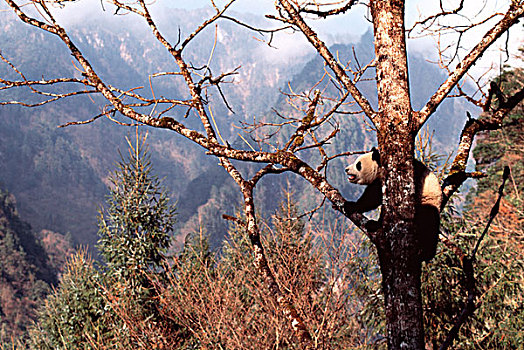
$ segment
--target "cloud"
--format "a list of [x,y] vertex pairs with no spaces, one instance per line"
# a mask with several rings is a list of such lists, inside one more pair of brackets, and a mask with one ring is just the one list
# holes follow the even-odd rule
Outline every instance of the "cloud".
[[90,21],[94,19],[98,19],[105,20],[114,14],[114,7],[106,4],[102,4],[100,0],[84,0],[82,1],[66,3],[63,7],[54,7],[52,11],[58,22],[62,25],[66,27],[78,24],[86,24],[86,21]]
[[307,41],[304,36],[299,33],[292,33],[283,31],[276,34],[272,42],[272,47],[265,45],[260,45],[257,50],[267,61],[271,62],[286,63],[314,52],[313,48],[311,46]]

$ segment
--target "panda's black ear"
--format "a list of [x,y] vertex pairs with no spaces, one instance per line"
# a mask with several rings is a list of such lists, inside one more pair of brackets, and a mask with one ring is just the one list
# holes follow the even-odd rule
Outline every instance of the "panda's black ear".
[[374,147],[373,147],[371,151],[372,153],[372,160],[376,162],[380,165],[380,155],[378,150]]

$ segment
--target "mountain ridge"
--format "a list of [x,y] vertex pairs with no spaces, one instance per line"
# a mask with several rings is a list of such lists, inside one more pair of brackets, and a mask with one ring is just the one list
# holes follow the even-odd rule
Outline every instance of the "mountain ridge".
[[[93,247],[97,238],[96,216],[107,192],[107,177],[119,159],[118,151],[126,148],[125,136],[134,139],[135,129],[119,127],[108,120],[100,120],[88,125],[58,130],[56,126],[72,120],[85,120],[100,112],[100,97],[92,100],[81,98],[61,101],[36,109],[24,109],[17,106],[0,108],[0,162],[4,165],[0,170],[0,182],[19,198],[21,215],[38,231],[44,229],[71,234],[75,244]],[[252,55],[262,44],[251,37],[253,33],[226,22],[219,25],[221,41],[217,42],[211,68],[215,74],[233,68],[232,61],[244,64],[237,79],[243,82],[227,85],[224,89],[225,96],[235,113],[229,111],[216,90],[211,91],[211,103],[220,133],[233,144],[239,131],[234,125],[241,121],[251,121],[253,115],[273,119],[269,106],[284,110],[288,109],[284,95],[278,95],[275,86],[287,91],[286,81],[300,91],[310,89],[324,72],[324,63],[317,55],[308,60],[296,59],[292,62],[268,62],[266,58]],[[205,155],[202,149],[172,132],[140,128],[148,131],[153,163],[158,174],[179,201],[179,230],[184,233],[197,228],[203,221],[209,223],[213,244],[219,244],[228,225],[221,218],[220,211],[231,212],[241,203],[234,185],[212,158]],[[123,88],[149,86],[148,75],[157,70],[174,70],[174,63],[154,39],[146,40],[142,35],[143,31],[131,27],[131,31],[91,23],[72,26],[72,36],[103,78]],[[0,14],[5,30],[0,36],[0,46],[5,54],[26,73],[28,77],[80,75],[69,62],[70,57],[57,40],[16,22],[12,15]],[[427,127],[439,130],[434,140],[444,152],[460,130],[465,116],[463,104],[445,102]],[[428,98],[435,87],[426,85],[432,81],[443,81],[443,73],[415,54],[410,57],[411,80],[415,108]],[[339,141],[331,146],[331,152],[370,148],[374,143],[374,136],[367,132],[362,117],[338,118],[343,128]],[[306,207],[316,198],[315,192],[291,176],[284,176],[275,181],[264,181],[257,191],[262,206],[260,211],[264,216],[276,207],[275,192],[280,192],[291,178],[301,196],[300,202]],[[341,61],[356,65],[356,56],[361,66],[373,59],[372,36],[369,31],[356,44],[337,44],[332,47]],[[199,40],[189,45],[188,59],[196,66],[208,60],[214,38],[214,30],[207,30]],[[184,11],[175,16],[170,27],[163,23],[162,31],[169,37],[177,37],[179,25],[186,34],[196,25],[190,21],[203,17],[203,12]],[[176,80],[154,80],[155,94],[168,94],[185,99],[188,93],[184,85]],[[328,170],[328,178],[348,196],[353,192],[343,175],[343,160],[336,160]],[[372,103],[376,86],[374,81],[363,79],[359,86]],[[48,60],[40,53],[55,49],[60,53],[56,59]],[[190,127],[201,128],[197,119],[190,116],[183,121]],[[0,65],[0,74],[13,77],[5,65]],[[20,90],[6,96],[25,97],[28,93]],[[366,78],[372,78],[372,70]]]

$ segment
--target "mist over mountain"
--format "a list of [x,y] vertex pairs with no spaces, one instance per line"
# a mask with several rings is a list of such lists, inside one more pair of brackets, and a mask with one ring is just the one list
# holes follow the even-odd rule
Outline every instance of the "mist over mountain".
[[[96,214],[107,192],[106,179],[119,157],[119,150],[126,150],[126,135],[134,139],[135,130],[104,120],[80,127],[56,128],[67,121],[86,120],[101,112],[100,99],[81,96],[35,108],[4,106],[0,109],[0,183],[18,197],[20,214],[38,230],[48,228],[65,233],[70,232],[76,244],[92,246],[96,241]],[[225,22],[218,29],[220,40],[215,47],[211,67],[215,74],[241,67],[232,84],[225,84],[224,95],[235,114],[229,111],[216,90],[211,90],[209,98],[221,133],[226,138],[237,131],[231,126],[236,122],[265,110],[276,98],[280,86],[284,85],[285,74],[300,68],[288,67],[285,60],[270,62],[262,54],[256,54],[264,44],[254,39],[252,32]],[[73,39],[103,79],[123,89],[144,86],[143,93],[151,95],[148,74],[175,70],[176,64],[162,46],[146,32],[146,28],[133,24],[129,27],[95,22],[87,24],[75,24],[71,30]],[[71,63],[71,57],[60,42],[52,36],[21,23],[9,12],[0,13],[0,45],[3,55],[17,66],[27,79],[33,79],[81,75]],[[204,152],[192,143],[165,131],[147,129],[156,171],[173,191],[174,200],[181,197],[187,185],[197,178],[202,170],[216,166],[216,161],[204,156]],[[165,28],[165,35],[176,42],[179,28],[186,35],[196,28],[202,19],[211,15],[206,11],[172,11],[170,15],[170,26]],[[188,54],[193,65],[202,67],[210,57],[215,35],[214,30],[207,30],[188,46]],[[182,79],[169,77],[153,80],[154,94],[189,98]],[[29,90],[2,91],[4,99],[42,101]],[[185,220],[208,195],[205,191],[204,199],[192,196],[196,203],[179,203],[179,220]],[[1,76],[15,79],[21,78],[5,64],[0,64]],[[187,119],[187,125],[199,129],[199,123],[194,116]],[[186,110],[173,110],[173,113],[184,114]]]
[[[126,135],[133,142],[136,129],[119,125],[103,118],[91,124],[57,129],[58,125],[71,121],[88,119],[100,113],[103,105],[99,97],[78,96],[36,108],[3,105],[0,110],[0,183],[18,198],[20,216],[38,230],[47,229],[70,234],[74,244],[93,247],[97,237],[97,209],[103,204],[107,190],[107,177],[126,148]],[[289,91],[287,81],[295,91],[309,90],[325,72],[323,62],[319,57],[287,54],[278,59],[278,50],[268,54],[264,44],[253,38],[254,32],[229,22],[220,22],[217,28],[209,28],[188,46],[187,56],[193,66],[200,67],[211,61],[211,71],[215,74],[240,68],[232,84],[223,85],[224,95],[233,112],[229,110],[217,90],[210,90],[210,105],[222,136],[231,142],[244,142],[237,137],[239,121],[251,121],[255,115],[268,120],[275,117],[270,107],[292,113],[278,89]],[[149,132],[148,140],[154,168],[178,202],[178,231],[185,233],[203,226],[211,236],[211,244],[218,245],[226,232],[227,224],[220,216],[225,213],[233,214],[240,203],[240,197],[232,181],[214,159],[192,143],[171,132],[142,127],[140,132]],[[77,23],[71,27],[72,38],[92,64],[103,80],[124,90],[140,86],[145,94],[166,95],[182,99],[189,97],[181,77],[171,76],[152,79],[152,88],[148,76],[157,72],[177,71],[176,64],[163,47],[153,39],[144,25],[121,23],[105,24],[101,22]],[[56,38],[21,23],[10,13],[0,13],[0,45],[3,55],[17,66],[28,79],[80,76],[80,72],[71,64],[71,56]],[[292,175],[265,178],[255,192],[263,215],[273,211],[283,190],[291,180],[301,206],[307,208],[317,206],[319,195]],[[465,105],[456,99],[443,103],[427,128],[436,131],[434,141],[437,151],[446,152],[456,140],[465,116]],[[420,108],[443,80],[443,73],[419,55],[412,55],[409,63],[414,108]],[[337,116],[342,130],[335,143],[325,147],[331,153],[369,148],[374,142],[374,134],[368,131],[361,117]],[[162,33],[175,43],[180,33],[187,35],[211,14],[203,10],[171,10],[160,18]],[[373,54],[371,33],[367,33],[354,45],[339,44],[334,47],[341,61],[364,66],[371,61]],[[354,189],[348,185],[342,170],[345,160],[333,161],[327,172],[329,180],[349,197]],[[42,101],[28,90],[1,92],[3,99]],[[374,80],[364,79],[358,85],[373,105],[376,86]],[[1,63],[0,76],[20,79],[7,65]],[[189,126],[200,129],[198,120],[193,114],[183,121]],[[183,116],[186,110],[173,108],[172,115]],[[257,165],[244,165],[243,171],[254,171]],[[256,23],[256,19],[243,14],[250,23]],[[374,75],[370,69],[365,77],[370,78]],[[212,51],[216,34],[217,44]]]

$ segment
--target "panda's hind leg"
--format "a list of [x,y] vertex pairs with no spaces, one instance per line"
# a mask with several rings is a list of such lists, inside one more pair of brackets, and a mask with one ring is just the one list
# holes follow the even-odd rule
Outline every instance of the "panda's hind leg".
[[416,209],[415,218],[415,223],[416,235],[421,252],[421,260],[428,262],[436,255],[436,250],[439,239],[440,217],[439,211],[436,207],[429,205],[421,205]]

